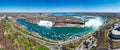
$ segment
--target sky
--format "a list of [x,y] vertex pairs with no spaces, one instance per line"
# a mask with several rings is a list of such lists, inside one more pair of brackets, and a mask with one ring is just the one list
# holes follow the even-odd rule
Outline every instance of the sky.
[[0,0],[0,12],[120,12],[120,0]]

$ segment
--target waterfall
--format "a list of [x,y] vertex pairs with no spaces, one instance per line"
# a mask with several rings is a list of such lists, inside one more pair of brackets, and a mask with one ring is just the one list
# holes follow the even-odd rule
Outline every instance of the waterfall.
[[93,19],[89,19],[86,23],[85,21],[85,26],[90,27],[91,26],[98,27],[103,25],[103,20],[102,22],[101,18],[97,17]]
[[53,22],[52,21],[40,20],[38,23],[38,25],[42,26],[51,27],[53,26]]

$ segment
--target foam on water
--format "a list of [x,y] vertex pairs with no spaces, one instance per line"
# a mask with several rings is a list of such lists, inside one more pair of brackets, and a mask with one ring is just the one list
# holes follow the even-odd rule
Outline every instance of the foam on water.
[[89,19],[86,23],[85,21],[85,26],[89,27],[93,26],[94,27],[99,27],[103,25],[103,23],[101,19],[102,18],[97,17],[93,19]]
[[106,19],[104,19],[100,17],[97,17],[93,18],[91,20],[91,18],[87,20],[86,19],[85,25],[87,26],[82,28],[72,27],[52,27],[54,23],[51,22],[53,21],[49,21],[41,20],[39,21],[38,24],[31,23],[26,21],[22,19],[17,19],[18,22],[23,25],[27,27],[27,30],[34,32],[36,32],[41,36],[49,39],[56,40],[66,40],[71,39],[76,37],[80,37],[92,32],[98,29],[99,29],[99,27],[103,25],[103,21],[104,23]]
[[50,21],[40,20],[38,24],[39,25],[41,26],[52,27],[53,25],[52,21]]

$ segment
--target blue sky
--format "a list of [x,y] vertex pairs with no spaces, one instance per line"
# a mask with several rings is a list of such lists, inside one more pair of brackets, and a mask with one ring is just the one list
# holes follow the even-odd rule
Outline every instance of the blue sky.
[[0,12],[120,12],[120,0],[0,0]]

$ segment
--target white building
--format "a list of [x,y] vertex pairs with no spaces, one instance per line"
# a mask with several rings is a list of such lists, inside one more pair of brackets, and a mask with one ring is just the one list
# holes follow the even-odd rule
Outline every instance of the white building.
[[119,40],[120,38],[120,31],[118,30],[119,26],[114,26],[114,29],[110,31],[110,33],[109,37],[112,39]]

